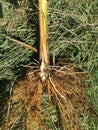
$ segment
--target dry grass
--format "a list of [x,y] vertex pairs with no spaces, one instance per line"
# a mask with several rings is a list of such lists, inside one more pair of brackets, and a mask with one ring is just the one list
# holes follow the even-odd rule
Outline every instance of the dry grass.
[[[98,121],[91,116],[91,120],[88,115],[84,116],[87,111],[88,105],[84,95],[84,91],[80,81],[80,75],[85,75],[85,73],[76,72],[74,64],[70,64],[62,65],[62,67],[58,65],[60,67],[54,66],[56,67],[51,66],[46,69],[46,74],[48,75],[47,80],[43,85],[41,81],[40,82],[39,69],[40,68],[31,70],[24,79],[25,80],[18,81],[16,85],[12,88],[10,98],[8,102],[8,106],[5,105],[7,100],[7,99],[0,101],[1,105],[0,110],[1,111],[0,116],[6,117],[1,129],[4,130],[8,129],[10,130],[23,129],[32,130],[43,129],[41,130],[48,129],[48,130],[52,129],[76,130],[80,130],[79,117],[84,117],[80,119],[82,120],[82,125],[84,129],[92,129],[96,130],[97,128]],[[97,67],[97,61],[98,57],[97,50],[97,4],[97,0],[89,2],[82,1],[82,5],[80,2],[72,0],[73,1],[59,1],[56,0],[48,2],[49,6],[49,21],[48,34],[49,32],[48,40],[50,51],[50,55],[58,57],[63,55],[67,60],[77,63],[78,67],[80,66],[80,70],[85,68],[90,73],[94,71],[94,75],[96,74],[96,80],[94,76],[89,80],[91,86],[95,86],[95,83],[92,82],[97,81],[98,74]],[[5,0],[1,0],[3,6],[4,18],[0,23],[0,27],[7,27],[0,33],[6,35],[18,37],[24,42],[24,41],[32,46],[34,44],[36,39],[35,37],[36,33],[35,29],[35,24],[37,20],[33,21],[34,25],[32,25],[33,29],[31,27],[31,22],[29,25],[28,18],[31,19],[35,13],[30,13],[32,9],[28,7],[28,4],[21,3],[23,6],[16,8],[8,2],[5,2]],[[28,52],[23,50],[15,44],[11,44],[8,40],[2,40],[1,48],[6,53],[2,55],[0,64],[1,64],[0,68],[1,70],[0,79],[4,78],[10,78],[13,80],[12,68],[9,72],[10,67],[14,67],[15,65],[20,66],[20,61],[23,63],[24,60],[27,65]],[[52,111],[55,109],[50,106],[56,105],[57,109],[59,109],[59,113],[57,110],[59,117],[58,124],[60,124],[58,127],[54,128],[53,121],[52,126],[46,125],[45,121],[49,118],[45,115],[45,111],[42,106],[46,107],[44,103],[42,104],[42,98],[46,90],[48,92],[49,103],[47,107]],[[89,98],[95,105],[97,110],[97,86],[92,88],[91,93],[89,92],[90,97]],[[7,108],[7,116],[5,113],[6,106]],[[50,122],[52,116],[50,115]],[[8,76],[12,74],[12,77]],[[4,112],[1,112],[3,108]],[[88,85],[88,80],[86,84]],[[97,111],[92,111],[94,113]]]

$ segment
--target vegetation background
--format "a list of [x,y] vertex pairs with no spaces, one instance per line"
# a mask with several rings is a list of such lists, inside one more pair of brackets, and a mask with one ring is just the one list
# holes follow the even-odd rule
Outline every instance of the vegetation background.
[[[92,104],[93,110],[93,114],[80,118],[81,124],[83,130],[98,130],[98,1],[96,0],[48,0],[48,34],[49,54],[51,58],[56,59],[56,62],[70,62],[76,64],[79,71],[84,71],[87,75],[82,79],[82,83],[85,88],[85,93],[87,97],[90,104]],[[33,60],[38,57],[32,51],[6,39],[7,36],[11,37],[18,40],[36,47],[38,47],[38,21],[36,1],[34,0],[18,0],[14,1],[10,0],[1,0],[0,3],[0,100],[1,100],[8,95],[10,88],[14,83],[17,79],[24,75],[25,70],[27,65],[32,65]],[[56,120],[56,112],[53,110],[54,120]]]

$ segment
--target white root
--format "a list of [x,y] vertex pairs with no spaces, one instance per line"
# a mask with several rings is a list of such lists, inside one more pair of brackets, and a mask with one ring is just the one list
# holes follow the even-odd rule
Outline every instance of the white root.
[[66,100],[66,97],[61,94],[58,90],[55,85],[52,81],[50,77],[49,76],[49,80],[51,84],[55,90],[61,97],[62,98]]

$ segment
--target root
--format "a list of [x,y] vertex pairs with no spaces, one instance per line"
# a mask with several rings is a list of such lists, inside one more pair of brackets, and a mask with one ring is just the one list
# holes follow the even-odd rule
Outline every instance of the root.
[[[56,87],[52,81],[51,82],[51,77],[50,80],[52,87],[51,85],[52,89],[51,90],[53,98],[55,101],[59,109],[59,110],[61,117],[60,116],[61,120],[62,128],[64,130],[80,130],[80,127],[78,119],[78,115],[75,110],[73,105],[70,100],[66,97],[62,95],[61,94],[58,90],[59,89],[57,85]],[[66,96],[66,92],[68,94],[70,93],[66,91],[65,94]]]
[[[46,89],[48,92],[48,101],[50,105],[46,107],[49,107],[53,101],[56,105],[59,111],[59,118],[60,118],[59,122],[62,126],[62,130],[80,130],[79,117],[82,113],[82,112],[86,111],[87,105],[86,99],[84,95],[83,89],[79,86],[80,82],[79,78],[76,74],[72,75],[70,75],[70,73],[74,73],[75,71],[73,66],[72,69],[69,65],[69,71],[67,67],[61,68],[64,73],[60,72],[61,71],[50,72],[54,70],[49,68],[49,70],[45,69],[46,72],[44,76],[48,75],[44,83],[43,80],[42,82],[40,75],[39,76],[40,69],[35,69],[35,70],[28,73],[24,81],[19,81],[13,88],[11,97],[9,101],[8,112],[7,110],[7,115],[1,129],[8,130],[22,129],[31,130],[47,130],[48,128],[45,124],[45,118],[48,118],[43,115],[42,108],[42,102],[41,98],[45,91]],[[69,73],[68,75],[67,70]],[[43,69],[42,72],[44,71]]]

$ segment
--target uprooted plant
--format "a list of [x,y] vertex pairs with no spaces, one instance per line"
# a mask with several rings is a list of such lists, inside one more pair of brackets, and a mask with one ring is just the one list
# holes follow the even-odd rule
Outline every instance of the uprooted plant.
[[[83,72],[79,72],[75,71],[76,67],[74,64],[68,63],[60,65],[59,66],[59,62],[57,65],[53,66],[49,64],[48,50],[47,37],[47,29],[46,25],[47,17],[46,10],[47,4],[46,6],[47,1],[45,0],[40,0],[38,1],[39,5],[39,19],[40,41],[39,58],[39,62],[35,63],[36,65],[32,66],[30,70],[27,74],[23,81],[21,81],[17,82],[15,86],[10,90],[10,98],[8,102],[8,106],[7,115],[3,124],[1,128],[2,128],[2,130],[10,129],[8,130],[23,129],[32,130],[36,129],[36,130],[40,129],[44,130],[45,129],[49,129],[47,125],[45,123],[47,115],[46,116],[44,111],[43,113],[44,106],[42,103],[42,99],[48,92],[48,100],[46,96],[45,98],[48,103],[48,107],[52,112],[53,104],[56,106],[59,118],[62,120],[57,122],[59,123],[58,124],[57,129],[61,128],[64,130],[80,130],[79,117],[83,115],[81,113],[86,111],[87,107],[88,107],[86,99],[84,95],[84,91],[82,87],[81,88],[81,83],[79,77],[80,73],[84,75],[86,74]],[[34,48],[23,43],[8,37],[6,37],[10,40],[28,48],[36,52],[38,51]]]

